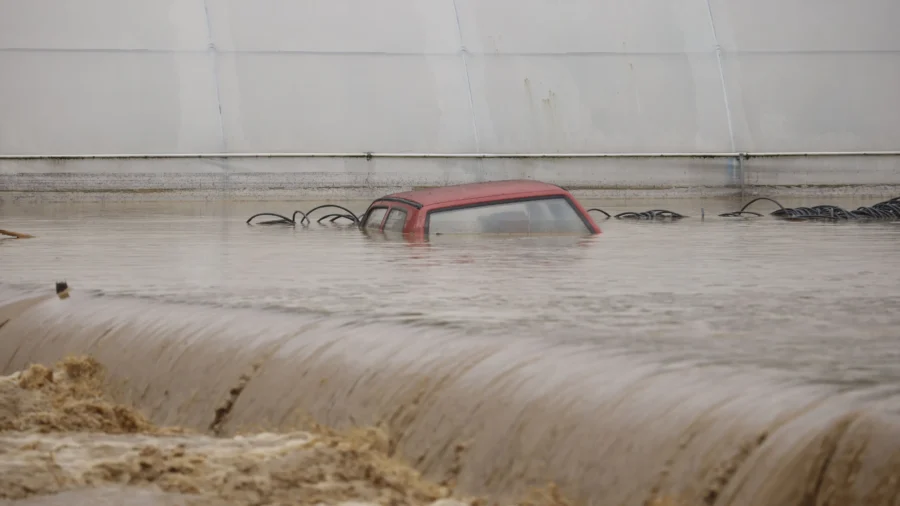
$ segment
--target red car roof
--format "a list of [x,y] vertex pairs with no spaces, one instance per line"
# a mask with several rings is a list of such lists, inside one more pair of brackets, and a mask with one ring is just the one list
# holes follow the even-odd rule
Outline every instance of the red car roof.
[[530,180],[505,180],[499,181],[471,183],[395,193],[382,198],[397,198],[419,203],[423,206],[430,206],[470,199],[483,199],[513,194],[547,192],[563,194],[567,191],[553,184]]

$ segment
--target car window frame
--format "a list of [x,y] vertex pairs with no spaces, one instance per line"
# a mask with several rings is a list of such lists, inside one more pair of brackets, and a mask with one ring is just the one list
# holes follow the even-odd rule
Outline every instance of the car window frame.
[[[385,232],[400,233],[404,232],[408,223],[410,216],[410,211],[403,206],[398,205],[394,205],[389,208],[386,214],[381,225],[381,231]],[[385,228],[388,222],[390,216],[393,212],[397,211],[403,214],[403,218],[402,225],[400,230],[388,230]]]
[[[366,211],[365,218],[360,228],[367,230],[374,230],[381,231],[383,226],[391,207],[387,205],[374,204]],[[379,209],[384,209],[385,212],[380,221],[378,227],[368,227],[369,220],[372,211],[376,210]]]
[[554,194],[528,197],[520,197],[508,199],[500,199],[487,202],[481,202],[442,207],[434,209],[429,209],[426,213],[424,228],[424,237],[430,237],[430,225],[431,215],[436,212],[450,211],[469,208],[487,207],[495,205],[508,204],[512,203],[534,201],[558,199],[563,199],[569,205],[585,226],[585,232],[589,234],[594,234],[594,228],[574,203],[571,197],[567,195]]

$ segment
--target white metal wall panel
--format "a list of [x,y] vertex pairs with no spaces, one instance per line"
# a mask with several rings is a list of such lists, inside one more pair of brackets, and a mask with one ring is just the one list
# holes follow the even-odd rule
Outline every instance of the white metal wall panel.
[[209,37],[203,0],[0,0],[0,49],[48,49],[68,51],[114,50],[118,51],[139,50],[205,50],[209,42]]
[[263,51],[341,53],[348,52],[416,54],[431,53],[455,53],[459,48],[459,38],[452,0],[369,0],[207,0],[214,43],[221,51]]
[[220,58],[219,70],[227,150],[241,152],[471,152],[475,149],[465,76],[462,61],[452,56],[257,54],[234,53]]
[[0,154],[55,154],[217,152],[222,149],[212,57],[204,53],[148,53],[135,55],[127,52],[0,52]]
[[297,0],[0,0],[0,154],[155,153],[302,151],[451,152],[649,152],[890,150],[900,148],[900,33],[898,0],[681,0],[432,0]]

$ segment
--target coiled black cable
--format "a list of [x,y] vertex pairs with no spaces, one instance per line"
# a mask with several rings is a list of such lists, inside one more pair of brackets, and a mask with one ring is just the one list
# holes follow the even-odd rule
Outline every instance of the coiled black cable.
[[607,219],[613,218],[618,219],[649,220],[661,220],[665,219],[674,220],[685,218],[686,216],[680,214],[669,210],[657,209],[641,212],[632,212],[634,211],[623,212],[612,216],[607,212],[598,208],[592,208],[585,211],[590,212],[599,212],[604,214]]
[[[357,216],[351,211],[343,206],[332,204],[325,204],[313,208],[306,212],[295,210],[290,218],[276,213],[265,212],[256,214],[246,220],[246,224],[251,224],[252,219],[262,216],[272,216],[279,219],[269,220],[255,223],[258,225],[273,225],[282,224],[294,226],[299,223],[302,226],[307,226],[311,224],[309,216],[314,211],[325,208],[337,208],[345,213],[332,213],[324,215],[317,220],[320,225],[324,220],[329,219],[332,224],[339,219],[345,219],[358,226],[361,221],[362,216]],[[301,216],[300,222],[296,220],[297,214]]]
[[743,206],[740,210],[735,212],[725,213],[718,215],[721,217],[739,217],[747,214],[759,217],[763,215],[756,212],[750,211],[746,211],[747,208],[754,203],[761,200],[767,200],[774,203],[780,207],[781,211],[785,209],[780,203],[770,198],[766,197],[760,197],[751,201]]
[[[821,205],[810,207],[787,208],[777,201],[767,197],[760,197],[752,200],[746,204],[738,211],[719,214],[720,217],[737,217],[748,216],[763,217],[762,213],[746,210],[754,203],[765,200],[773,203],[780,208],[770,213],[774,217],[790,220],[871,221],[890,220],[900,220],[900,196],[869,206],[863,206],[853,210],[848,210],[832,205]],[[335,208],[343,212],[332,212],[317,219],[317,223],[321,224],[327,219],[331,224],[341,219],[347,220],[359,227],[365,215],[358,216],[345,207],[334,204],[323,204],[305,212],[297,210],[289,217],[274,213],[266,212],[253,215],[245,222],[249,225],[255,217],[270,216],[278,219],[256,222],[260,225],[275,225],[279,224],[307,226],[311,224],[310,214],[320,209]],[[599,208],[589,208],[586,212],[600,212],[608,219],[655,221],[654,220],[678,220],[689,217],[673,211],[662,209],[654,209],[642,212],[628,211],[613,215]],[[302,218],[297,221],[298,214]]]
[[765,200],[775,203],[780,208],[770,213],[771,216],[789,220],[819,220],[842,221],[863,220],[867,221],[900,220],[900,197],[896,197],[889,200],[877,203],[871,206],[863,206],[853,210],[848,210],[832,205],[821,205],[810,207],[786,208],[777,201],[767,197],[761,197],[753,200],[743,206],[740,211],[720,214],[719,217],[739,217],[745,215],[762,216],[762,214],[745,210],[751,205],[758,201]]

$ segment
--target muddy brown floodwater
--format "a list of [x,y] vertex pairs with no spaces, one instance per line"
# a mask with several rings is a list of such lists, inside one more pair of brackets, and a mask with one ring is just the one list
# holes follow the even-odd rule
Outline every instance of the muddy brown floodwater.
[[[900,255],[900,226],[894,223],[827,224],[717,218],[715,214],[740,208],[739,201],[585,202],[612,212],[666,208],[695,217],[678,223],[601,222],[602,236],[592,238],[456,239],[416,245],[343,227],[248,227],[243,221],[254,212],[308,209],[314,202],[0,205],[0,226],[36,237],[0,241],[0,373],[12,375],[1,381],[0,498],[19,504],[305,504],[365,501],[383,504],[428,504],[442,500],[520,502],[613,505],[900,505]],[[64,278],[73,289],[66,300],[52,295],[53,283]],[[844,208],[872,202],[827,200]],[[787,206],[826,203],[784,200]],[[358,212],[366,203],[347,204]]]
[[[247,434],[224,438],[179,428],[156,427],[134,408],[113,402],[103,391],[104,368],[91,357],[67,357],[51,368],[38,364],[0,379],[0,495],[11,505],[97,503],[238,505],[281,504],[427,504],[448,506],[485,503],[479,498],[449,499],[453,491],[452,478],[441,483],[425,481],[415,470],[393,457],[392,442],[382,429],[373,428],[336,432],[313,423],[304,431]],[[520,502],[530,504],[566,504],[552,486],[535,490]]]

